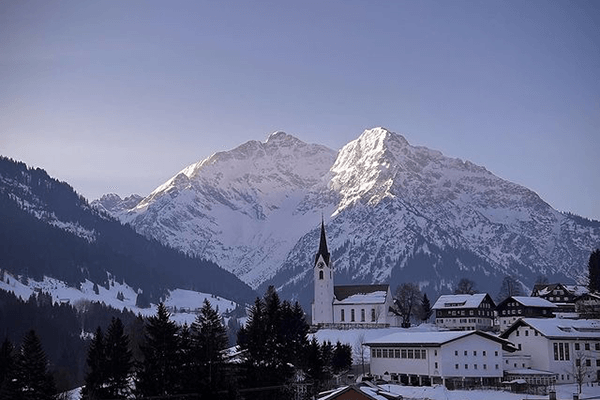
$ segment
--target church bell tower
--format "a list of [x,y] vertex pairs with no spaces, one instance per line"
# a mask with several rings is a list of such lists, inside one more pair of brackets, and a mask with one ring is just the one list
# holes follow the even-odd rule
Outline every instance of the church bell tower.
[[313,268],[314,288],[314,298],[312,306],[312,323],[317,324],[334,323],[333,314],[334,286],[333,275],[333,268],[327,246],[324,223],[322,218],[320,241]]

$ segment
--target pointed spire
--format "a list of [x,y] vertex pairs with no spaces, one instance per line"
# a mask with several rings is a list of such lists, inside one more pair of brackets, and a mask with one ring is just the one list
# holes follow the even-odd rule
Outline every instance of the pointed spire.
[[322,215],[322,217],[321,231],[319,248],[315,258],[315,265],[320,257],[318,256],[322,256],[326,264],[329,265],[330,259],[330,254],[327,247],[326,237],[324,225],[324,219]]

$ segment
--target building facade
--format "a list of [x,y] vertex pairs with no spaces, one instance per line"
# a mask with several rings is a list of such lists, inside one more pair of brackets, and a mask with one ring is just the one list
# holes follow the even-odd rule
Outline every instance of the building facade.
[[556,304],[552,303],[541,297],[510,296],[496,306],[497,317],[500,331],[504,331],[520,318],[554,318],[554,312],[557,308]]
[[438,328],[453,330],[477,330],[488,331],[493,329],[495,314],[494,316],[495,304],[489,295],[485,293],[477,294],[444,295],[440,296],[432,308],[435,313],[435,323]]
[[515,355],[528,356],[529,363],[528,368],[544,371],[549,371],[557,374],[557,383],[577,383],[577,375],[581,375],[584,382],[592,382],[600,380],[600,320],[575,320],[556,318],[549,319],[525,318],[517,321],[499,336],[512,342],[517,348]]
[[482,386],[495,386],[500,384],[503,376],[503,352],[516,350],[509,342],[489,333],[477,331],[412,332],[408,331],[392,334],[367,343],[371,350],[371,373],[376,376],[409,385],[423,385],[442,384],[450,388]]

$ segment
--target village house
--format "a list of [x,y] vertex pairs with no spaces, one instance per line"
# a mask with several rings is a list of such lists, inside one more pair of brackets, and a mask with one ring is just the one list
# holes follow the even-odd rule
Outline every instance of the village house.
[[575,313],[576,309],[575,304],[577,299],[588,292],[587,287],[580,285],[567,285],[560,283],[553,283],[551,284],[546,283],[542,284],[535,284],[531,294],[532,297],[539,297],[549,301],[557,305],[555,313],[572,314],[572,317],[576,317]]
[[514,296],[510,296],[496,306],[497,317],[500,331],[504,331],[518,319],[523,318],[553,318],[554,314],[553,311],[558,308],[555,304],[540,297]]
[[407,331],[391,334],[365,344],[371,348],[371,373],[378,377],[408,385],[425,385],[442,384],[450,388],[500,385],[503,377],[503,352],[511,352],[517,350],[508,341],[486,332],[476,331],[455,331],[423,332]]
[[444,295],[440,296],[432,308],[435,313],[435,323],[438,328],[453,330],[479,330],[488,331],[493,329],[494,325],[494,317],[495,304],[489,295],[484,292],[479,294],[474,294]]
[[316,255],[313,269],[314,285],[314,299],[312,305],[312,325],[322,327],[333,327],[342,329],[349,328],[369,328],[399,326],[399,316],[393,312],[394,306],[393,297],[388,284],[368,285],[334,285],[334,267],[328,251],[324,225],[322,220],[319,249]]
[[[523,356],[523,360],[527,360],[526,368],[542,371],[557,373],[557,383],[575,383],[577,374],[581,374],[584,382],[596,381],[600,379],[600,320],[576,320],[556,318],[524,318],[518,320],[499,336],[515,344],[517,350],[512,357]],[[513,364],[509,357],[505,357],[505,369],[524,369],[521,364]]]

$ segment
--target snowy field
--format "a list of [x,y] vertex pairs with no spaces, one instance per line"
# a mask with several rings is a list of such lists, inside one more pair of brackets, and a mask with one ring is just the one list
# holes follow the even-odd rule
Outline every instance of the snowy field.
[[[45,277],[43,281],[29,280],[26,286],[11,274],[5,273],[0,281],[0,290],[12,292],[17,296],[26,301],[34,292],[39,291],[50,293],[54,302],[61,302],[68,303],[76,307],[87,301],[100,302],[119,310],[127,309],[137,314],[148,316],[156,314],[158,306],[154,304],[149,308],[140,308],[135,306],[137,295],[136,291],[126,284],[121,284],[112,280],[108,289],[98,284],[98,295],[94,291],[92,282],[87,280],[81,284],[79,288],[70,287],[63,282],[53,278]],[[180,289],[171,290],[164,302],[167,307],[177,307],[178,311],[185,310],[186,312],[172,313],[171,319],[181,325],[185,323],[189,325],[194,322],[196,315],[193,310],[202,307],[204,300],[208,299],[213,308],[217,308],[222,313],[235,308],[237,304],[230,300],[204,293]],[[116,297],[120,291],[124,297],[122,301]]]

